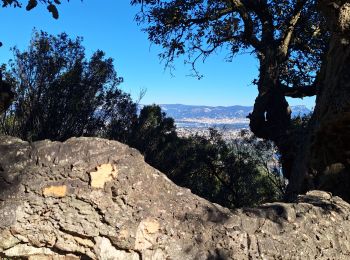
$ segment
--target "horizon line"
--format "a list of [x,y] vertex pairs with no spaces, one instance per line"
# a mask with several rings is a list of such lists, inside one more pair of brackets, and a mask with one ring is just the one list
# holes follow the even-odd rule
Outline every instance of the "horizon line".
[[[238,105],[240,104],[232,105],[202,105],[204,104],[198,105],[191,104],[175,103],[158,103],[152,102],[154,103],[143,104],[145,103],[140,103],[137,105],[144,105],[142,106],[149,105],[160,105],[158,106],[167,105],[174,105],[191,106],[195,106],[212,107],[232,107],[236,106],[245,107],[254,107],[254,105]],[[299,104],[301,105],[290,105],[290,107],[305,107],[311,110],[313,109],[313,107],[311,108],[303,104]]]

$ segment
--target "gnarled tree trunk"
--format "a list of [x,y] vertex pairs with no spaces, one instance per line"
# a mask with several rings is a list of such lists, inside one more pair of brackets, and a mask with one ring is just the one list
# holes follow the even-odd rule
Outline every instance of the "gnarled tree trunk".
[[285,57],[279,53],[279,49],[274,46],[266,47],[266,51],[259,57],[260,66],[258,86],[259,94],[255,101],[253,113],[249,115],[250,121],[250,127],[253,133],[258,137],[274,141],[282,155],[282,161],[283,173],[286,178],[289,178],[291,174],[292,164],[294,158],[291,154],[291,139],[289,136],[288,131],[291,121],[291,111],[280,86],[279,77],[280,68]]
[[0,114],[1,114],[9,107],[14,96],[14,94],[11,90],[11,88],[9,84],[2,80],[2,74],[0,70]]
[[314,188],[318,188],[331,191],[349,201],[350,199],[350,1],[346,0],[333,2],[329,0],[319,0],[319,6],[320,10],[325,16],[332,35],[327,56],[321,69],[319,77],[318,90],[315,109],[308,130],[308,135],[304,137],[300,146],[299,153],[295,161],[287,196],[291,198],[296,194],[306,189]]

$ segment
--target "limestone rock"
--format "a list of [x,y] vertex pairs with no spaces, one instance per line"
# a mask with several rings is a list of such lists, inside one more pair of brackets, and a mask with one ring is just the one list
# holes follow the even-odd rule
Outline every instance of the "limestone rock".
[[10,137],[0,137],[0,258],[57,259],[127,259],[135,260],[144,259],[285,259],[350,259],[350,205],[338,197],[319,191],[313,191],[303,196],[294,204],[280,203],[269,203],[256,208],[231,211],[192,194],[189,190],[176,186],[163,174],[145,163],[139,152],[118,142],[95,138],[72,138],[63,143],[46,141],[29,143]]

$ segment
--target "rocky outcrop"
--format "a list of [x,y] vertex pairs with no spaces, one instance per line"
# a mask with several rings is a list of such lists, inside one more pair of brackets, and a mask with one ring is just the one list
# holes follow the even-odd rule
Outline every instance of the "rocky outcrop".
[[240,209],[232,212],[220,206],[209,202],[192,194],[189,190],[176,186],[163,174],[145,163],[139,152],[120,143],[96,138],[73,138],[63,143],[46,141],[29,143],[10,137],[0,137],[0,258],[55,259],[190,259],[350,259],[350,206],[338,197],[332,197],[329,193],[314,191],[299,197],[299,201],[293,204],[277,203],[266,204],[255,209]]

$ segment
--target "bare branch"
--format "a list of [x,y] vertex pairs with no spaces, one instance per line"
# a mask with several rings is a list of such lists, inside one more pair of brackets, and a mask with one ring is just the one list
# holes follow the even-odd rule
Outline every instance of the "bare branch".
[[240,0],[230,0],[231,7],[223,9],[219,11],[212,15],[199,18],[194,18],[186,20],[184,24],[188,26],[201,24],[209,21],[213,21],[217,20],[226,15],[232,14],[232,13],[237,11],[244,23],[244,37],[247,43],[251,44],[254,48],[258,49],[262,49],[261,42],[257,38],[254,32],[254,25],[251,17],[245,4]]
[[246,41],[258,50],[261,50],[262,46],[260,41],[257,38],[254,32],[254,25],[251,17],[248,11],[248,10],[241,0],[230,0],[230,2],[234,10],[235,9],[239,13],[244,23],[244,33]]
[[288,87],[284,85],[281,86],[282,92],[283,92],[285,96],[295,98],[300,98],[314,96],[317,94],[317,88],[315,84],[308,86],[304,86]]
[[185,25],[190,26],[196,24],[200,24],[205,23],[209,21],[213,21],[217,20],[226,15],[231,14],[235,11],[230,7],[231,8],[226,8],[216,12],[214,15],[210,15],[199,18],[195,18],[187,19],[184,23]]
[[289,48],[289,47],[295,27],[301,15],[302,10],[307,0],[298,0],[296,4],[292,15],[287,23],[288,25],[286,30],[282,36],[281,40],[281,44],[279,50],[280,50],[281,58],[283,59],[287,56]]

